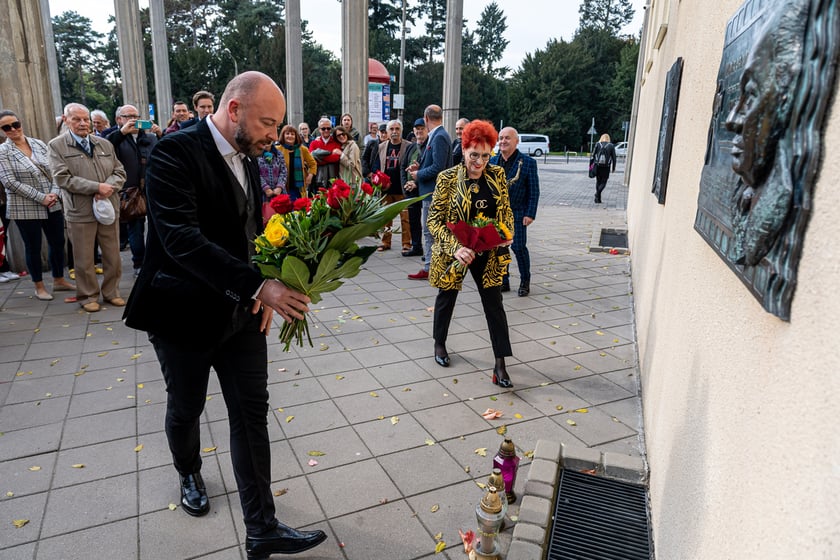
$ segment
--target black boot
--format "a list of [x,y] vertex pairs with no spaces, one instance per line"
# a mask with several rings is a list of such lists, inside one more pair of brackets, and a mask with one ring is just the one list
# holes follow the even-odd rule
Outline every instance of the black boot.
[[530,282],[526,280],[522,280],[520,284],[518,291],[518,296],[521,297],[528,296],[530,292]]

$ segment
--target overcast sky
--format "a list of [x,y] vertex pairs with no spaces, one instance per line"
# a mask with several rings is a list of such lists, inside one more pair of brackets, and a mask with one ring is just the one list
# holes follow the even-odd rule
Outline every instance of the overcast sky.
[[[527,53],[542,49],[550,39],[560,39],[571,40],[578,25],[580,0],[496,0],[499,6],[506,16],[508,28],[503,36],[510,41],[500,65],[516,70]],[[308,20],[310,29],[317,41],[340,58],[341,32],[341,15],[339,0],[301,0],[302,19]],[[49,0],[51,17],[72,9],[91,20],[95,29],[106,33],[109,29],[107,21],[109,15],[114,15],[113,2],[85,0]],[[488,0],[464,0],[464,15],[469,29],[473,30]],[[644,0],[631,0],[636,12],[634,20],[623,32],[637,35],[642,25]],[[410,36],[421,36],[422,30],[415,29],[410,32]],[[148,7],[148,0],[139,0],[140,7]],[[397,68],[388,70],[393,74],[399,73]]]

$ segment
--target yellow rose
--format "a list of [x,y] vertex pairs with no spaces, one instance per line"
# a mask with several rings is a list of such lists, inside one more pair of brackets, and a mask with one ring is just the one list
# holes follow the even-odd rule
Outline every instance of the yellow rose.
[[275,220],[274,215],[266,226],[264,234],[266,238],[273,247],[282,247],[287,242],[289,234],[288,231],[283,224],[282,220]]

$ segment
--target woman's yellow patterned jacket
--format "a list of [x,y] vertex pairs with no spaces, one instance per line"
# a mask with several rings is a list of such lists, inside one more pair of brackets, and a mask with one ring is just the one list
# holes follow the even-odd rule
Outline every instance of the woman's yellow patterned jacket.
[[[447,223],[454,223],[468,220],[472,194],[467,185],[467,168],[463,163],[441,172],[438,176],[428,216],[428,227],[434,239],[429,277],[430,284],[434,287],[447,290],[454,289],[461,289],[466,270],[459,268],[450,270],[450,266],[454,261],[454,254],[461,245],[447,227]],[[506,179],[503,168],[488,164],[484,171],[484,176],[496,201],[497,211],[496,216],[487,216],[503,224],[512,232],[513,228],[513,215],[510,205]],[[502,280],[507,267],[511,260],[509,250],[500,255],[496,254],[499,249],[490,249],[491,255],[482,277],[483,288],[502,285]]]

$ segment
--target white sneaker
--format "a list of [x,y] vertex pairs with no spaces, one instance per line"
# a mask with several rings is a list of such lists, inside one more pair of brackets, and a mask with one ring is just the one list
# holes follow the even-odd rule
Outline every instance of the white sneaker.
[[20,277],[21,276],[14,272],[10,271],[6,272],[0,274],[1,275],[5,276],[8,280],[16,280],[20,278]]
[[5,276],[6,273],[0,273],[0,283],[6,283],[10,281],[11,279]]

